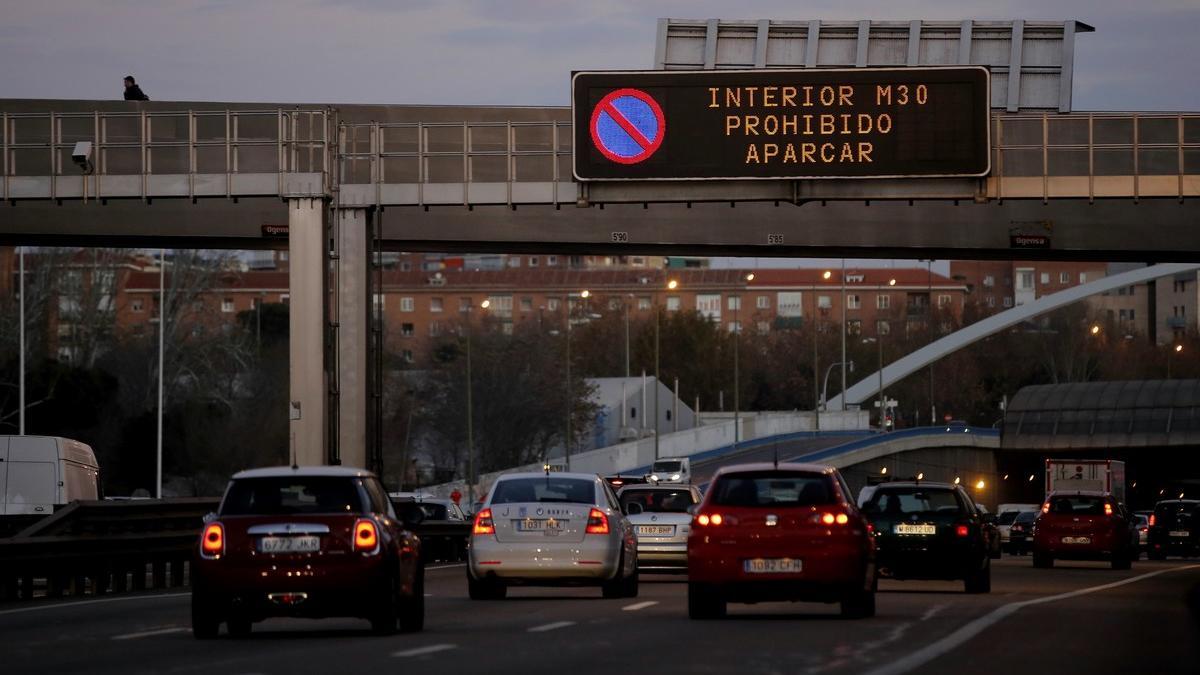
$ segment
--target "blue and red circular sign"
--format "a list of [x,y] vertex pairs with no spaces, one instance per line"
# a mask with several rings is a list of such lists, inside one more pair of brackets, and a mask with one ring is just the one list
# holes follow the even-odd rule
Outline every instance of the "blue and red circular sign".
[[596,149],[608,159],[621,164],[635,164],[646,160],[659,149],[665,136],[665,119],[661,106],[648,94],[638,89],[624,88],[609,93],[593,109],[590,124],[591,138]]

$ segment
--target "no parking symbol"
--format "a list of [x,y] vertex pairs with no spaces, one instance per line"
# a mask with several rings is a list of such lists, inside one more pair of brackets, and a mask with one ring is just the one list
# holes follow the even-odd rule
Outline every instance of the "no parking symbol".
[[608,93],[594,108],[591,116],[590,131],[594,146],[605,158],[621,164],[636,164],[649,158],[659,149],[665,136],[666,125],[662,108],[648,93],[637,89],[623,88]]

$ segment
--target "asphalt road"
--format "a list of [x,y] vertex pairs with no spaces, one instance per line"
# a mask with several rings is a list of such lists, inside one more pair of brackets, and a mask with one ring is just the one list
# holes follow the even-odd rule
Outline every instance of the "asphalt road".
[[688,621],[683,577],[644,577],[639,599],[602,600],[598,589],[513,589],[505,601],[473,602],[467,599],[462,566],[428,570],[427,629],[416,635],[372,636],[365,621],[273,619],[256,625],[251,639],[196,642],[189,633],[188,596],[179,594],[130,596],[0,608],[0,671],[7,673],[352,673],[375,669],[427,673],[705,673],[970,673],[974,675],[1029,673],[1197,673],[1200,665],[1200,608],[1186,604],[1200,593],[1200,566],[1184,561],[1138,562],[1132,571],[1114,571],[1098,563],[1060,564],[1049,570],[1034,570],[1028,557],[994,561],[992,594],[980,596],[963,595],[960,582],[882,582],[876,619],[853,621],[839,619],[834,605],[776,604],[732,606],[729,619],[717,622]]

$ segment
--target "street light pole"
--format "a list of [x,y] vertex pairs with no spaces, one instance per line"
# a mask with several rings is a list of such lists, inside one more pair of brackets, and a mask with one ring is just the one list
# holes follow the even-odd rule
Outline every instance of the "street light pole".
[[739,370],[740,332],[740,324],[738,318],[740,307],[741,296],[738,295],[734,307],[734,391],[735,425],[734,450],[736,451],[738,443],[740,439],[740,393]]
[[846,409],[846,402],[844,394],[847,387],[847,371],[846,367],[847,359],[847,333],[848,329],[847,320],[846,271],[846,265],[845,258],[842,259],[841,280],[841,304],[842,310],[841,333],[842,362],[841,365],[841,390],[843,394],[841,397],[841,409],[844,413]]
[[18,283],[19,301],[19,383],[19,394],[18,435],[25,435],[26,374],[25,323],[25,266],[24,247],[20,247],[18,252],[19,264],[19,279]]
[[883,357],[883,339],[882,332],[878,332],[877,340],[879,367],[879,406],[880,410],[879,423],[881,430],[885,430],[885,421],[886,400],[884,394],[884,379],[883,370],[884,366]]
[[166,316],[165,293],[165,249],[160,249],[159,325],[158,364],[156,446],[156,498],[162,499],[163,433],[163,399],[165,326]]
[[475,497],[474,488],[474,456],[473,433],[473,410],[472,391],[473,387],[472,370],[472,352],[471,345],[472,323],[471,314],[472,306],[468,305],[467,309],[466,326],[466,372],[467,388],[466,392],[467,424],[467,453],[468,467],[467,478],[469,503],[474,504]]
[[[661,319],[660,306],[657,300],[658,295],[656,291],[655,300],[654,366],[655,370],[655,392],[653,392],[654,410],[654,457],[656,462],[659,458],[660,447],[659,434],[659,421],[660,417],[658,388],[660,380],[660,327]],[[667,290],[672,291],[678,289],[678,282],[670,279],[667,284]]]
[[625,348],[625,379],[630,378],[630,321],[629,317],[630,311],[629,302],[629,298],[626,298],[626,302],[623,303],[624,313]]

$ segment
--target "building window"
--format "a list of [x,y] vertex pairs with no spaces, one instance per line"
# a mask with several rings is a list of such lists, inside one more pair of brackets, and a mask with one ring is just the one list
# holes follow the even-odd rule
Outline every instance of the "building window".
[[1050,274],[1046,272],[1042,272],[1040,276],[1040,281],[1042,285],[1048,285],[1050,282]]
[[877,309],[883,310],[890,309],[890,295],[882,294],[877,296],[876,302]]
[[740,296],[729,296],[727,300],[727,308],[731,311],[740,310]]
[[716,321],[720,321],[721,315],[721,296],[718,294],[698,294],[696,297],[696,310],[710,320]]
[[817,304],[819,309],[824,310],[829,310],[832,306],[831,301],[831,297],[826,295],[818,296],[818,300]]
[[551,255],[547,257],[547,266],[558,266],[558,261],[557,256]]
[[442,328],[440,322],[434,321],[429,324],[429,335],[432,337],[439,337],[442,333]]
[[649,310],[652,305],[652,301],[650,297],[643,296],[638,297],[637,306],[639,310]]
[[1122,321],[1128,321],[1128,311],[1125,309],[1119,309],[1119,319]]
[[[415,302],[413,297],[409,296],[401,297],[400,303],[401,301],[400,308],[401,312],[411,312],[415,311]],[[380,301],[380,307],[384,304]]]
[[522,312],[528,312],[532,311],[533,307],[532,298],[530,297],[522,297],[520,300],[520,308]]
[[770,301],[769,296],[761,295],[756,297],[756,309],[770,309]]
[[521,265],[521,261],[520,256],[510,256],[507,260],[507,266],[511,268],[519,268]]
[[1070,276],[1069,272],[1060,272],[1060,284],[1069,284],[1070,280]]
[[443,299],[439,297],[435,297],[430,299],[430,311],[432,312],[439,313],[443,311]]
[[1118,295],[1123,296],[1127,295],[1127,287],[1120,287],[1118,290]]
[[405,272],[411,271],[411,262],[407,261],[402,261],[400,264],[400,271]]
[[740,322],[735,322],[731,321],[727,323],[727,329],[729,333],[740,333]]
[[401,335],[404,337],[413,337],[415,332],[414,328],[414,324],[410,323],[402,323],[401,328]]
[[622,300],[618,297],[610,297],[608,300],[608,309],[614,311],[622,309]]
[[531,256],[529,259],[528,264],[529,267],[539,267],[539,257],[535,256]]
[[881,320],[876,323],[877,334],[882,335],[886,335],[890,334],[890,325],[888,321],[885,320]]
[[994,286],[995,282],[994,277],[990,275],[986,275],[983,280],[982,285],[986,287],[990,287]]
[[1003,306],[1006,308],[1011,308],[1013,305],[1013,298],[1008,296],[1003,298]]
[[1087,283],[1087,273],[1082,271],[1079,275],[1079,284],[1083,284]]
[[144,301],[139,298],[131,301],[131,310],[134,312],[144,312]]
[[1031,269],[1019,269],[1016,276],[1017,282],[1017,291],[1027,291],[1034,290],[1035,285],[1034,280],[1034,271]]
[[861,334],[862,326],[861,320],[857,319],[848,320],[847,327],[847,333],[852,336],[856,336]]
[[470,311],[472,307],[472,299],[469,297],[462,297],[459,301],[459,309],[460,313],[465,313]]
[[938,295],[938,308],[946,308],[950,306],[952,302],[952,296],[948,295]]
[[402,350],[402,360],[406,363],[411,364],[415,362],[413,351],[409,349]]
[[757,321],[757,329],[759,334],[767,334],[770,329],[770,323],[766,321]]
[[511,295],[493,295],[488,297],[488,307],[486,311],[490,314],[501,318],[508,319],[512,317],[513,299]]
[[557,298],[549,298],[547,302],[547,307],[549,311],[558,311],[561,304],[561,300]]
[[235,311],[234,300],[230,298],[226,298],[222,300],[221,307],[221,311],[224,313],[231,313]]
[[1186,281],[1180,281],[1176,280],[1178,281],[1174,281],[1174,292],[1178,293],[1182,292],[1186,292]]
[[386,296],[376,293],[378,294],[373,294],[373,308],[375,312],[382,312],[385,307],[385,300]]
[[985,299],[985,304],[989,307],[995,307],[995,297],[991,295],[987,295]]
[[847,305],[847,309],[852,310],[857,310],[861,309],[861,297],[856,294],[851,294],[846,297]]
[[780,317],[798,317],[802,316],[802,293],[798,292],[779,292],[777,295],[777,315]]
[[666,305],[667,311],[678,311],[681,306],[681,299],[677,296],[668,296]]
[[280,294],[280,303],[286,305],[290,304],[290,294]]

